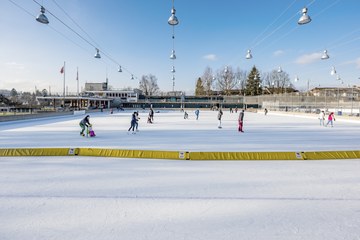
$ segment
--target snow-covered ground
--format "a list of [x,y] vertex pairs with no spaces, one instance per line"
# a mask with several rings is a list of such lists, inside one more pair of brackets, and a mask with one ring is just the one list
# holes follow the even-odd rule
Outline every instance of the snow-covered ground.
[[[99,240],[110,239],[155,240],[182,239],[252,239],[308,239],[360,239],[360,160],[302,161],[197,161],[142,159],[126,159],[75,156],[71,157],[0,157],[0,240],[46,239]],[[134,135],[127,135],[131,112],[90,114],[97,136],[93,138],[80,137],[78,122],[82,116],[73,116],[13,122],[0,123],[0,148],[33,147],[98,147],[122,149],[186,150],[191,151],[275,151],[360,150],[359,122],[336,121],[334,127],[320,127],[317,118],[300,118],[292,116],[265,115],[245,112],[245,133],[237,133],[237,114],[224,112],[222,129],[217,128],[217,112],[201,111],[199,121],[195,120],[194,112],[189,112],[190,120],[184,120],[182,113],[161,111],[155,114],[155,124],[146,124],[147,111],[140,112],[140,132]]]

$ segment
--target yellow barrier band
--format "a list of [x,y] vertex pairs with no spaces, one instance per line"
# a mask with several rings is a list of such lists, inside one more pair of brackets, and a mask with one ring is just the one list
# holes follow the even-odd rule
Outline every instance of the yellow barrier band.
[[106,149],[100,148],[23,148],[1,149],[0,147],[0,157],[3,156],[89,156],[104,157],[127,158],[161,159],[186,160],[307,160],[352,159],[360,159],[360,151],[339,151],[307,152],[198,152],[176,151],[171,151],[135,150]]
[[299,155],[293,152],[190,152],[190,159],[193,160],[302,160],[303,158],[301,154]]
[[0,149],[0,156],[68,156],[69,154],[69,148],[19,148],[15,149]]
[[179,152],[175,151],[163,151],[141,150],[121,150],[109,149],[87,148],[81,148],[79,152],[79,155],[84,156],[115,157],[122,158],[139,158],[160,159],[180,159],[179,156]]
[[360,159],[360,151],[325,151],[323,152],[306,152],[304,158],[304,159],[309,160],[316,160],[335,159]]

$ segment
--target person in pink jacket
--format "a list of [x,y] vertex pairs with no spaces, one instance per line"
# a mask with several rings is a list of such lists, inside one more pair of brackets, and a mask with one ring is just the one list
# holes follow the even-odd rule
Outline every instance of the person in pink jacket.
[[333,126],[333,121],[335,121],[335,119],[334,112],[331,112],[328,116],[328,121],[326,125],[327,127],[330,122],[331,126],[332,128]]

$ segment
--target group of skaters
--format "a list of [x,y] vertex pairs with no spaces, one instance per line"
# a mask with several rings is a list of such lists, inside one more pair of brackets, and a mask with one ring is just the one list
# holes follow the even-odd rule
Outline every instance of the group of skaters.
[[[239,114],[238,121],[238,131],[241,132],[245,132],[243,131],[244,113],[244,109],[242,109]],[[222,122],[221,122],[223,114],[222,108],[218,108],[218,113],[217,117],[218,121],[218,128],[221,129],[222,127]],[[199,118],[200,113],[199,109],[196,109],[194,113],[195,113],[196,119],[197,121]],[[185,110],[184,113],[184,119],[188,119],[188,114]],[[237,111],[237,107],[235,111],[236,113]]]
[[[86,117],[81,120],[79,124],[81,128],[80,135],[85,137],[85,129],[87,134],[91,137],[96,135],[92,129],[92,125],[90,122],[90,116],[86,114]],[[334,112],[331,112],[326,116],[325,111],[321,111],[318,118],[320,122],[320,126],[328,127],[329,123],[332,128],[335,120]],[[130,126],[127,132],[132,132],[132,135],[139,131],[138,129],[140,117],[139,118],[139,113],[140,112],[136,111],[132,113]],[[244,133],[243,127],[245,111],[241,109],[238,118],[238,131]],[[218,112],[217,116],[218,122],[218,128],[221,129],[222,127],[222,122],[221,122],[223,114],[222,108],[218,108]],[[154,122],[154,111],[152,107],[151,107],[148,115],[147,122],[151,124]],[[195,112],[196,120],[199,120],[200,110],[196,109]],[[184,119],[190,118],[188,113],[182,109],[184,112]],[[268,111],[265,107],[264,112],[267,116]],[[327,123],[325,124],[326,117],[327,119]],[[237,112],[237,107],[234,111]]]
[[[138,132],[138,123],[140,119],[138,110],[137,112],[136,110],[132,115],[130,126],[130,129],[129,127],[128,132],[132,132],[132,134],[135,134],[135,131]],[[154,121],[154,111],[152,107],[151,107],[148,115],[147,122],[148,123],[152,124]]]
[[[199,119],[200,111],[199,109],[196,109],[194,113],[195,113],[196,119],[197,121]],[[189,119],[189,114],[184,109],[180,110],[184,112],[184,119]]]
[[[244,115],[245,113],[244,109],[242,109],[239,114],[238,119],[238,131],[243,133],[244,132],[243,129]],[[218,128],[222,128],[221,123],[222,115],[223,117],[223,112],[221,108],[220,107],[218,113],[217,118],[219,122]],[[235,111],[236,113],[237,111],[237,107]],[[231,110],[230,112],[232,112]]]
[[333,126],[333,122],[335,121],[335,117],[334,112],[330,112],[327,117],[327,122],[325,126],[325,118],[326,116],[325,111],[321,111],[319,114],[319,118],[318,118],[320,122],[320,126],[324,126],[326,127],[330,124],[332,128]]
[[[85,136],[85,131],[87,135],[88,136],[93,137],[96,135],[95,134],[92,128],[92,124],[90,122],[90,115],[86,115],[79,123],[79,125],[81,129],[80,134],[81,136]],[[132,132],[132,134],[135,134],[135,130],[136,132],[140,131],[138,129],[139,124],[138,123],[140,119],[138,111],[134,111],[131,117],[130,127],[128,130],[128,132]],[[154,121],[154,111],[152,107],[151,106],[148,117],[147,122],[148,123],[152,124]]]
[[[86,117],[81,120],[79,124],[81,129],[80,134],[81,136],[85,136],[85,131],[87,128],[87,134],[91,133],[90,134],[90,136],[95,136],[95,134],[93,130],[92,129],[92,125],[90,122],[90,115],[86,115]],[[139,131],[138,129],[139,123],[138,123],[140,119],[138,110],[132,113],[130,125],[128,132],[132,132],[133,135],[134,133]],[[244,110],[241,110],[239,114],[238,121],[238,131],[243,133]],[[147,122],[148,123],[152,124],[154,121],[154,111],[152,107],[151,106],[148,117]],[[222,128],[221,123],[222,115],[223,117],[223,112],[221,108],[219,108],[217,118],[219,122],[218,127],[218,128]],[[199,109],[196,109],[194,113],[195,113],[196,119],[197,121],[199,119],[200,111]],[[184,113],[184,119],[188,119],[188,114],[185,110]]]

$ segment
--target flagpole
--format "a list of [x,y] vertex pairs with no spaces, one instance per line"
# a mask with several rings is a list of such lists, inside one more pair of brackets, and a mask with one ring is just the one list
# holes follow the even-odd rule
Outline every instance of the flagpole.
[[77,82],[77,94],[79,97],[79,79],[78,66],[77,68],[77,80],[76,78]]
[[63,108],[65,111],[65,76],[66,72],[65,65],[66,64],[64,60],[64,67],[63,65],[64,69],[64,73],[63,71],[64,75],[64,76],[63,79],[64,77],[63,82]]
[[79,79],[78,66],[77,69],[77,92],[78,100],[77,104],[78,110],[80,110],[79,99],[80,98],[79,93]]

